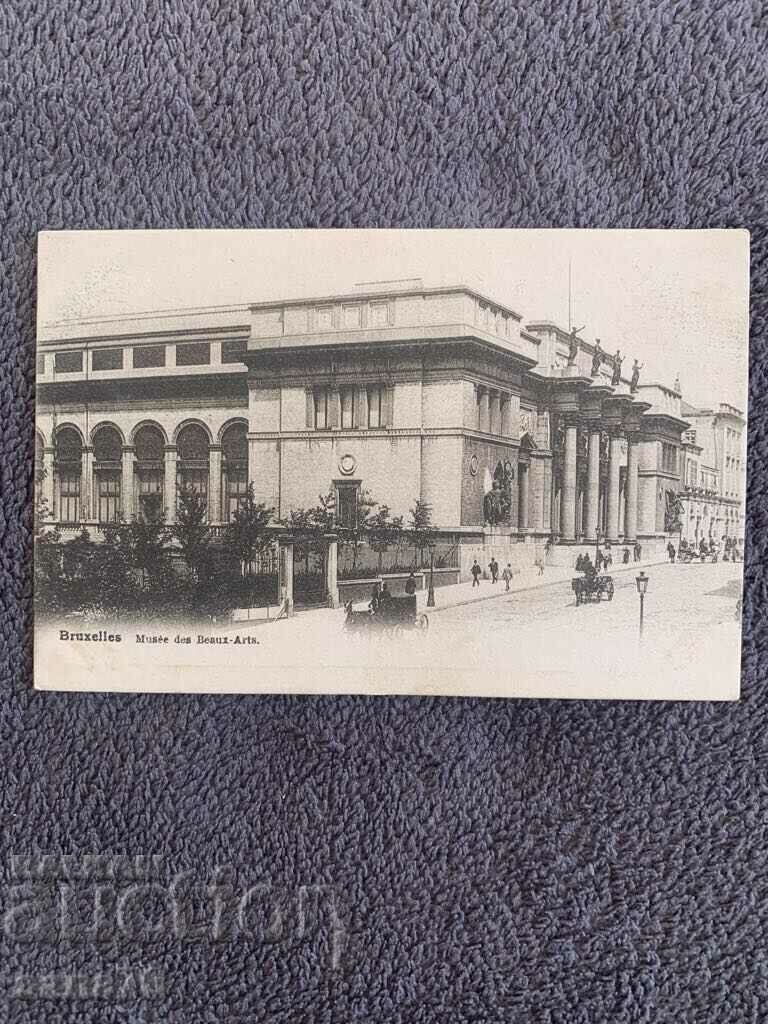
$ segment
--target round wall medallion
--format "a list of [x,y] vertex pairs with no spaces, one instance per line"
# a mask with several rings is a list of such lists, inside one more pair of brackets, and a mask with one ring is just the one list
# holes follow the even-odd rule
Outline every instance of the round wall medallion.
[[339,470],[344,475],[351,475],[355,471],[357,464],[353,455],[349,454],[344,454],[339,461]]
[[478,459],[477,455],[472,455],[470,460],[469,467],[470,472],[473,476],[477,474],[478,468]]

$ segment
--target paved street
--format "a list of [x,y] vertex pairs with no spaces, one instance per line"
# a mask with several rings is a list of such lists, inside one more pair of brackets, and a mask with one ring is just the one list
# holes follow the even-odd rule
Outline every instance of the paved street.
[[[343,610],[302,613],[292,620],[262,627],[258,632],[261,656],[288,665],[296,661],[298,651],[311,652],[312,670],[301,675],[300,686],[304,692],[331,686],[335,692],[360,692],[361,673],[376,693],[440,692],[536,696],[544,686],[562,696],[651,697],[657,684],[677,699],[734,696],[738,685],[740,629],[734,614],[740,591],[741,565],[717,564],[647,566],[650,582],[645,602],[644,640],[639,639],[639,601],[633,572],[615,575],[616,592],[613,601],[576,607],[569,580],[431,613],[429,634],[410,633],[396,638],[350,636],[343,631]],[[482,588],[490,595],[492,584],[485,582]]]
[[[355,636],[344,630],[345,610],[322,609],[300,613],[290,619],[260,624],[238,623],[223,629],[179,631],[190,634],[183,643],[174,626],[162,642],[138,642],[136,634],[157,632],[157,624],[131,627],[120,645],[73,644],[71,656],[79,666],[78,683],[91,678],[94,686],[126,690],[141,688],[159,671],[175,673],[183,689],[267,692],[385,694],[439,693],[456,695],[722,699],[737,697],[741,628],[734,615],[740,590],[741,564],[645,565],[649,580],[643,640],[638,636],[639,600],[635,584],[635,570],[614,572],[615,599],[576,607],[569,574],[515,580],[519,590],[505,595],[500,584],[482,583],[479,601],[446,607],[447,603],[476,597],[465,584],[438,595],[443,607],[429,610],[429,631],[413,630],[394,637],[366,627]],[[62,649],[59,631],[52,627],[36,635],[36,656],[41,663],[54,665]]]

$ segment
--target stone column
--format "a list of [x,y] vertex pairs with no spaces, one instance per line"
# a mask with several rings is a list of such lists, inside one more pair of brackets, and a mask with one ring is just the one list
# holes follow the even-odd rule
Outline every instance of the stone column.
[[328,534],[324,537],[326,544],[326,583],[329,607],[334,608],[338,607],[338,540],[336,534]]
[[577,426],[575,422],[566,422],[565,433],[565,449],[563,467],[563,478],[561,504],[561,513],[560,534],[562,541],[575,541],[575,512],[576,490],[577,454]]
[[122,516],[126,522],[130,522],[135,515],[134,466],[135,447],[131,446],[123,446],[122,453],[121,504]]
[[552,459],[548,458],[544,461],[543,470],[542,519],[543,517],[542,528],[543,532],[549,534],[553,532],[552,527]]
[[80,502],[80,521],[87,521],[95,517],[92,507],[93,487],[93,449],[89,445],[82,448],[81,504]]
[[622,437],[617,430],[611,434],[610,443],[609,464],[608,499],[608,519],[606,532],[608,541],[615,543],[619,538],[619,496],[621,451]]
[[479,430],[483,432],[489,432],[490,428],[490,394],[487,388],[480,389],[479,410]]
[[638,506],[639,497],[638,486],[639,452],[638,444],[632,435],[628,435],[627,473],[625,494],[626,498],[625,542],[634,543],[637,538]]
[[496,434],[501,434],[501,394],[497,391],[493,391],[490,400],[490,432]]
[[586,510],[584,529],[585,540],[589,542],[596,541],[599,523],[600,482],[600,460],[601,432],[599,428],[593,425],[590,429],[588,447],[588,466],[587,477]]
[[544,493],[545,477],[545,470],[544,459],[533,459],[528,470],[532,475],[529,481],[529,491],[532,487],[532,507],[531,528],[538,533],[544,532],[544,511],[545,497]]
[[209,446],[208,518],[209,525],[217,525],[221,523],[222,517],[222,446],[214,444]]
[[54,448],[50,447],[43,450],[43,461],[41,469],[43,473],[41,488],[41,497],[47,504],[50,521],[56,519],[56,510],[54,504]]
[[527,530],[529,519],[529,465],[519,464],[519,509],[518,528],[520,531]]
[[164,457],[164,501],[167,524],[172,525],[176,522],[177,494],[177,447],[173,445],[165,446]]
[[511,403],[509,395],[502,395],[500,406],[500,432],[503,437],[511,437]]
[[285,607],[286,612],[289,616],[293,614],[294,598],[294,543],[292,537],[286,538],[280,537],[279,544],[279,565],[278,598],[281,605]]

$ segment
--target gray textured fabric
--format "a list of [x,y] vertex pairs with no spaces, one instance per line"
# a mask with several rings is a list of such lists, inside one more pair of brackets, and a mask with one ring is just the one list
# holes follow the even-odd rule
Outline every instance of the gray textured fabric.
[[[766,240],[766,7],[750,0],[454,2],[6,0],[0,10],[2,157],[2,590],[2,908],[0,1019],[14,1021],[498,1022],[759,1021],[766,1002],[766,694],[763,676]],[[33,442],[35,234],[45,227],[354,226],[746,226],[753,232],[753,349],[750,541],[747,573],[744,696],[739,705],[637,705],[437,699],[345,699],[35,695],[30,692],[30,518]],[[178,935],[157,907],[142,906],[159,930],[144,940],[108,914],[96,938],[47,919],[22,921],[8,856],[32,851],[161,855],[163,881],[185,868],[201,886],[218,865],[231,865],[229,932]],[[47,970],[104,972],[111,965],[156,968],[166,989],[154,998],[39,998]],[[247,936],[235,928],[237,895],[257,884],[272,885],[245,901]],[[30,886],[31,912],[43,913],[40,886]],[[70,886],[92,904],[93,882]]]

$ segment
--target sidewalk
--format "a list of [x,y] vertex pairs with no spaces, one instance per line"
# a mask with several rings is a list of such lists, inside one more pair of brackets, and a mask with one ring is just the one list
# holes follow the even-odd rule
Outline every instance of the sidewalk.
[[[537,567],[531,567],[518,572],[511,582],[508,592],[501,577],[495,585],[489,580],[481,580],[479,586],[473,587],[471,581],[435,589],[435,606],[427,608],[428,590],[416,592],[418,611],[426,611],[431,615],[444,610],[533,590],[567,584],[577,575],[575,569],[566,567],[546,567],[542,576]],[[316,627],[324,616],[330,624],[339,621],[339,616],[343,614],[343,608],[332,609],[324,607],[296,609],[296,617],[280,620],[280,624],[295,622],[297,618],[307,621],[311,620]],[[611,567],[609,574],[613,576],[635,573],[652,566],[669,564],[667,558],[615,565]],[[238,621],[225,627],[229,632],[240,631],[255,627],[276,626],[278,621],[273,617]],[[367,599],[353,603],[354,610],[363,610],[368,607]]]
[[[544,574],[539,574],[538,568],[533,567],[522,570],[514,576],[508,593],[502,578],[495,585],[489,580],[481,580],[479,586],[473,586],[471,581],[435,589],[435,606],[427,609],[427,589],[417,592],[417,606],[419,610],[428,610],[430,614],[447,609],[505,596],[509,593],[518,593],[568,583],[579,574],[572,568],[546,567]],[[668,564],[668,558],[653,560],[643,560],[626,564],[612,565],[608,574],[613,576],[629,573],[636,573],[650,566]],[[366,608],[366,602],[356,602],[355,608]]]

